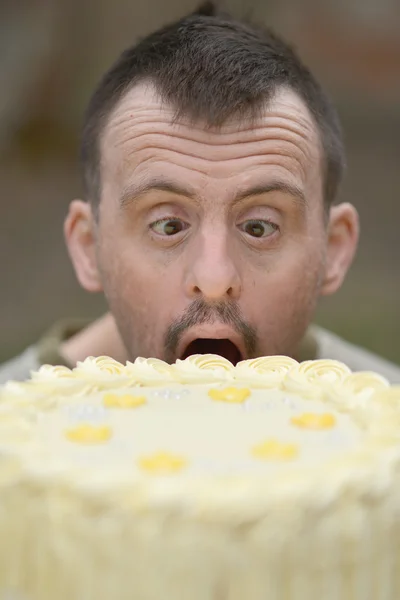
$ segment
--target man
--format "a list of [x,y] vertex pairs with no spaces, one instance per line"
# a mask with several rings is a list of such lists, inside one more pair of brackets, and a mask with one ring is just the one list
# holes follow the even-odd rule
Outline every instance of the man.
[[[334,204],[343,171],[344,153],[337,113],[309,71],[287,45],[271,33],[217,14],[209,3],[194,14],[160,30],[125,51],[101,81],[92,98],[86,116],[81,150],[86,199],[72,201],[65,223],[65,237],[78,280],[87,291],[104,293],[112,314],[62,344],[62,356],[71,364],[88,354],[123,354],[133,361],[138,356],[153,356],[171,362],[194,353],[219,353],[235,363],[255,356],[285,354],[301,359],[326,356],[343,360],[352,368],[377,370],[395,381],[400,369],[352,347],[323,331],[309,329],[319,297],[337,292],[353,259],[358,239],[358,216],[352,204]],[[108,331],[103,340],[114,338],[116,352],[104,352],[98,337],[101,327]]]

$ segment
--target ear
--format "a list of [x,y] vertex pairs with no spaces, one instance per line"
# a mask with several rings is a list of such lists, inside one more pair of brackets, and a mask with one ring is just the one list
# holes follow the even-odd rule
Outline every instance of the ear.
[[327,253],[324,279],[320,291],[321,295],[330,295],[336,292],[340,288],[349,269],[353,261],[357,247],[359,235],[359,221],[358,214],[354,206],[347,203],[343,203],[332,207],[330,211],[328,226]]
[[95,229],[96,225],[92,209],[89,203],[79,200],[74,200],[70,205],[68,214],[64,222],[64,234],[70,257],[74,266],[75,272],[81,286],[86,290],[90,292],[98,292],[102,291],[102,287],[100,275],[97,264],[95,237]]

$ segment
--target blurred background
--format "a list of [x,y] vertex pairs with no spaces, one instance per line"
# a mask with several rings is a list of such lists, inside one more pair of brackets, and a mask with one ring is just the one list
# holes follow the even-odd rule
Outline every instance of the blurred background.
[[[101,298],[81,291],[76,281],[64,246],[62,224],[70,200],[80,195],[81,185],[77,154],[82,113],[92,89],[100,76],[122,49],[153,29],[192,10],[198,3],[192,0],[0,0],[0,361],[13,355],[35,340],[57,319],[67,317],[97,317],[105,308]],[[348,171],[340,199],[355,203],[360,213],[362,235],[358,257],[342,290],[334,297],[321,303],[317,322],[350,339],[400,364],[400,1],[390,0],[227,0],[224,5],[237,15],[247,14],[266,23],[289,40],[332,95],[339,109],[344,128],[348,155]]]

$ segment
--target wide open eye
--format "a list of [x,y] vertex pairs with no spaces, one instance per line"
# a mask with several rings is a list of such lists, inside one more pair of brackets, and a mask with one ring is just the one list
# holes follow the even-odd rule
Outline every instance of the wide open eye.
[[176,218],[165,218],[151,223],[150,227],[153,231],[159,235],[170,237],[176,235],[180,233],[188,228],[188,224],[180,219]]
[[261,220],[256,219],[252,220],[247,220],[238,227],[246,234],[256,238],[262,238],[269,237],[279,229],[278,225],[266,220]]

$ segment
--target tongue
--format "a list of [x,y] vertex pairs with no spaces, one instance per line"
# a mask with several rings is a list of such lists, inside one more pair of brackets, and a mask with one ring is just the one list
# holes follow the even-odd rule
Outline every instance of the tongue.
[[229,339],[197,339],[192,342],[189,345],[186,349],[182,357],[183,359],[194,354],[214,354],[219,355],[227,359],[234,365],[241,360],[241,354],[235,345]]

